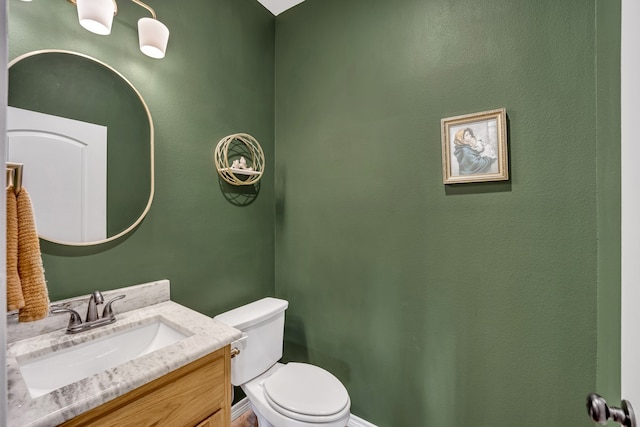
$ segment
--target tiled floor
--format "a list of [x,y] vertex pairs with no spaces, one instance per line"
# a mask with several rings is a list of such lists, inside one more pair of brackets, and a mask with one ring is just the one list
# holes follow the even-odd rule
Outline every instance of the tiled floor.
[[257,427],[257,419],[255,415],[251,409],[249,409],[235,420],[231,422],[231,427]]

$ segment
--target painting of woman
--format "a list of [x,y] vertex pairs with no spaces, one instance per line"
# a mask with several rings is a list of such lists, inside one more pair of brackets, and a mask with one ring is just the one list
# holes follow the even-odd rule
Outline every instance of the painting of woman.
[[509,176],[507,143],[506,112],[504,108],[446,118],[441,119],[441,125],[443,180],[443,184],[452,184],[508,180]]
[[454,140],[454,154],[457,160],[459,167],[459,174],[463,175],[487,173],[491,171],[491,167],[498,158],[488,150],[493,148],[482,142],[477,140],[472,129],[467,127],[456,132]]

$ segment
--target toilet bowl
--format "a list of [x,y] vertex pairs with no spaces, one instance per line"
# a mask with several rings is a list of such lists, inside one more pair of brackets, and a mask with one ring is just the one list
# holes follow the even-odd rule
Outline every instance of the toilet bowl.
[[290,362],[286,364],[278,363],[282,355],[284,328],[284,312],[288,306],[288,301],[272,298],[265,298],[218,315],[214,319],[243,332],[243,338],[231,344],[240,352],[231,361],[231,380],[233,385],[240,386],[247,396],[258,419],[258,427],[347,427],[350,415],[350,398],[344,385],[332,374],[320,367],[304,363]]
[[249,399],[254,410],[259,419],[259,427],[310,427],[320,425],[326,427],[347,427],[350,415],[350,401],[347,391],[337,378],[317,366],[290,362],[286,365],[278,363],[262,375],[248,382],[241,387]]

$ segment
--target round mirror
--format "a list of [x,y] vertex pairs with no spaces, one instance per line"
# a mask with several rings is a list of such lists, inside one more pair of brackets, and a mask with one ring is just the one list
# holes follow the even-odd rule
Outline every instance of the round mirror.
[[58,50],[28,52],[9,63],[9,78],[7,132],[7,161],[23,164],[22,183],[30,195],[40,238],[59,244],[81,246],[100,244],[117,239],[133,229],[141,222],[151,206],[154,192],[154,132],[152,119],[148,108],[140,94],[127,79],[110,66],[83,54]]

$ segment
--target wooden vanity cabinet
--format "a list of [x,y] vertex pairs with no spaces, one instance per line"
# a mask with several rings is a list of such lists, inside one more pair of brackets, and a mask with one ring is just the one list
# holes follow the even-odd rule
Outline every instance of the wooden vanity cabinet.
[[221,427],[229,424],[224,424],[224,415],[221,411],[216,412],[216,413],[199,424],[198,425],[197,427]]
[[80,426],[140,427],[145,426],[194,427],[230,427],[231,409],[230,360],[230,345],[223,348],[100,406],[84,413],[62,424],[63,427]]

